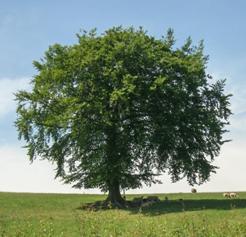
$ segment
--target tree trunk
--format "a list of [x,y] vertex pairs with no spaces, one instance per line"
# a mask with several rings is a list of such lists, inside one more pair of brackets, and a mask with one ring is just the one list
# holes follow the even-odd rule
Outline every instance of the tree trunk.
[[119,175],[120,171],[119,168],[119,164],[120,160],[118,155],[118,151],[117,126],[114,118],[110,118],[112,119],[112,125],[111,125],[107,127],[105,132],[107,137],[107,148],[106,152],[107,156],[106,155],[107,174],[107,178],[108,192],[109,190],[108,196],[106,200],[106,202],[110,202],[113,206],[120,207],[124,207],[125,201],[122,197],[120,193]]
[[123,207],[125,202],[125,201],[122,197],[120,193],[120,187],[118,182],[116,181],[109,184],[109,191],[108,196],[106,200],[106,201],[110,202],[114,205],[118,206],[119,207]]

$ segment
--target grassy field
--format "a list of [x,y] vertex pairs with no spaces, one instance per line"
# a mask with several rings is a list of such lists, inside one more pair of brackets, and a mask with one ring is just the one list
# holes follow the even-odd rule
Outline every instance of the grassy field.
[[[246,236],[246,193],[239,193],[239,198],[231,200],[223,198],[221,193],[173,194],[163,194],[158,196],[163,200],[167,196],[169,200],[161,202],[150,207],[146,207],[141,209],[89,211],[79,209],[83,203],[91,202],[104,199],[105,197],[101,195],[44,194],[6,193],[0,193],[0,237],[7,236],[11,237],[18,236],[31,236],[43,237],[64,236],[68,237],[79,236],[106,236],[104,237],[123,236],[131,237],[140,236],[148,237],[161,236],[168,236],[173,237],[177,236],[192,237],[206,236],[210,237],[215,236],[231,236],[235,237]],[[132,195],[126,198],[131,199],[136,196]]]

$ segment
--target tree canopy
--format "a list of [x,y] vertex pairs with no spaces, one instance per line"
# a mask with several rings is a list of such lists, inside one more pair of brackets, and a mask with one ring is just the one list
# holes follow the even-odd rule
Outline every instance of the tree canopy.
[[78,42],[69,46],[65,46],[58,44],[49,47],[42,59],[33,63],[37,71],[31,82],[32,87],[31,91],[20,91],[16,93],[16,99],[18,103],[16,126],[19,133],[19,138],[25,140],[31,162],[37,158],[46,159],[56,164],[56,177],[60,177],[66,183],[71,183],[78,188],[98,188],[104,191],[109,191],[109,200],[114,201],[121,201],[120,189],[138,188],[144,183],[148,185],[159,181],[157,177],[167,171],[174,182],[185,177],[191,185],[201,184],[209,179],[211,172],[215,172],[216,168],[212,163],[220,151],[221,146],[224,142],[223,135],[226,131],[225,126],[231,113],[229,100],[230,96],[224,93],[225,80],[215,80],[205,72],[208,58],[203,52],[203,42],[194,47],[190,37],[180,48],[175,48],[175,42],[173,31],[169,30],[165,36],[161,38],[152,37],[142,29],[114,27],[99,35],[95,30],[77,35]]

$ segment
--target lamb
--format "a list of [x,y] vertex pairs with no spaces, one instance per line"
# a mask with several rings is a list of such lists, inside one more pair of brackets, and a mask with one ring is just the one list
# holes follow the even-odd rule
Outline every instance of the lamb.
[[230,198],[234,198],[238,197],[238,194],[234,192],[233,192],[231,193],[230,194]]

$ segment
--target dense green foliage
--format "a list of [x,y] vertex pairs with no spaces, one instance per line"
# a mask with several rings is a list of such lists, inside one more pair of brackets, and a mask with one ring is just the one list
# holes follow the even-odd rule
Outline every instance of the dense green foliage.
[[[138,237],[146,236],[153,237],[178,237],[183,236],[188,237],[192,236],[197,237],[226,237],[245,236],[246,230],[246,193],[239,193],[239,199],[230,200],[222,198],[222,193],[172,194],[163,194],[158,196],[163,200],[166,195],[170,199],[169,203],[163,202],[141,210],[110,210],[93,212],[78,209],[84,202],[93,202],[97,200],[102,200],[106,197],[98,195],[78,195],[56,194],[32,194],[10,193],[0,193],[0,237],[7,237],[91,237],[127,237],[131,236]],[[128,200],[134,196],[127,196]],[[178,200],[183,199],[183,204],[184,205]]]
[[32,80],[32,91],[20,91],[15,95],[18,103],[16,124],[20,137],[25,139],[31,161],[39,157],[57,163],[57,176],[62,178],[66,183],[74,183],[75,187],[96,188],[116,194],[113,198],[119,199],[119,188],[133,188],[140,187],[144,182],[148,185],[158,181],[158,175],[168,171],[173,181],[186,177],[190,184],[200,184],[208,180],[210,173],[215,171],[212,161],[219,153],[223,140],[224,126],[228,123],[229,109],[229,95],[224,94],[224,81],[213,81],[211,77],[205,73],[207,58],[203,53],[203,45],[192,46],[190,37],[181,48],[174,48],[174,38],[171,30],[161,39],[154,38],[141,29],[136,30],[132,28],[126,29],[120,27],[111,29],[99,36],[95,30],[78,36],[78,43],[70,46],[64,46],[57,44],[51,46],[40,61],[35,61],[34,65],[39,72]]

